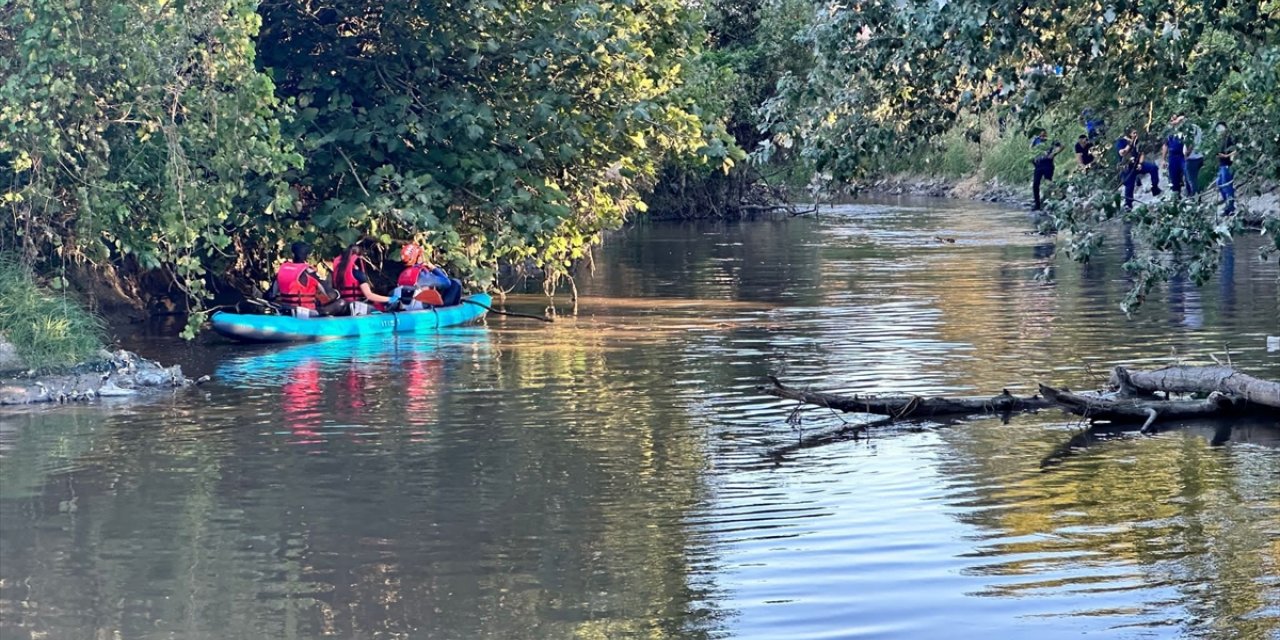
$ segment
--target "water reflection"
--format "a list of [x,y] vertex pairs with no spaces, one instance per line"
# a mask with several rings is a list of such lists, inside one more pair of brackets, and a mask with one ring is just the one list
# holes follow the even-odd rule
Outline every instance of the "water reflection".
[[[1185,633],[1260,638],[1279,628],[1276,585],[1280,562],[1268,544],[1274,541],[1280,512],[1274,480],[1280,473],[1280,456],[1268,455],[1258,459],[1249,448],[1214,446],[1221,430],[1184,428],[1153,439],[1109,438],[1087,442],[1043,473],[993,458],[992,451],[1004,452],[1016,461],[1023,452],[1042,448],[1046,432],[973,429],[940,432],[957,455],[941,462],[957,493],[965,496],[957,517],[978,529],[981,543],[970,555],[978,561],[969,571],[993,578],[981,593],[990,597],[1079,595],[1075,608],[1055,615],[1128,618],[1143,626],[1166,627]],[[1274,424],[1237,425],[1236,442],[1258,441],[1280,446],[1280,432]],[[1169,611],[1171,603],[1186,607],[1184,612]]]
[[[1077,431],[1074,420],[1053,413],[886,432],[770,458],[767,454],[798,436],[785,422],[794,406],[752,390],[770,372],[799,383],[868,391],[973,392],[1028,389],[1038,381],[1088,387],[1109,365],[1204,361],[1229,341],[1235,363],[1263,376],[1280,376],[1280,362],[1265,353],[1264,336],[1276,331],[1277,266],[1252,260],[1256,238],[1224,251],[1224,279],[1204,289],[1175,281],[1132,320],[1120,314],[1126,236],[1118,229],[1101,256],[1084,268],[1057,258],[1020,212],[922,202],[824,209],[821,219],[641,226],[612,237],[580,284],[579,312],[547,325],[491,317],[487,326],[432,336],[263,348],[217,346],[191,350],[193,368],[215,371],[215,382],[190,394],[114,408],[64,407],[0,415],[0,637],[241,638],[998,637],[1270,637],[1280,628],[1280,430],[1266,423],[1188,426],[1149,437]],[[802,421],[807,435],[841,428],[843,417],[809,410]],[[508,303],[538,309],[542,298],[513,296]]]

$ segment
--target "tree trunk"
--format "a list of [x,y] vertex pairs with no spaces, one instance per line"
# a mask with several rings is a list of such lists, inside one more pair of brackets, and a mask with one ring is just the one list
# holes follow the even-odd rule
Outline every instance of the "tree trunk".
[[1197,393],[1207,394],[1217,392],[1240,398],[1252,403],[1269,407],[1280,408],[1280,382],[1259,379],[1223,366],[1174,366],[1147,372],[1133,372],[1117,366],[1111,377],[1112,387],[1131,388],[1140,392]]

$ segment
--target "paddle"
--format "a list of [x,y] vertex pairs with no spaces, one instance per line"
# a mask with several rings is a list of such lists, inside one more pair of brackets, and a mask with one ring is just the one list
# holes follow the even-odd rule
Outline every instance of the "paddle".
[[554,318],[543,316],[514,312],[500,311],[482,303],[469,299],[463,298],[461,302],[481,307],[492,313],[500,315],[538,320],[548,323],[554,322]]

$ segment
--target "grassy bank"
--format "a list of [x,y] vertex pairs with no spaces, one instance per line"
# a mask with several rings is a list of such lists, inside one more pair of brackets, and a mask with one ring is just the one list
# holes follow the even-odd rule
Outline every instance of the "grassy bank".
[[52,283],[43,284],[38,282],[31,270],[12,257],[0,255],[0,336],[12,344],[18,356],[27,367],[43,368],[69,365],[95,358],[103,345],[104,330],[101,321],[94,315],[86,310],[70,292],[53,290]]

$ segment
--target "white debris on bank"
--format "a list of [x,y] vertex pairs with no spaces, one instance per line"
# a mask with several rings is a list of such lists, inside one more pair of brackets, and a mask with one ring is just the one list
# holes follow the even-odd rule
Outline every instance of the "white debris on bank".
[[78,365],[60,372],[48,373],[29,371],[0,378],[0,405],[16,405],[37,403],[85,401],[101,397],[131,396],[146,390],[180,389],[193,385],[193,381],[184,376],[179,366],[166,367],[124,349],[113,352],[102,351],[102,360]]

